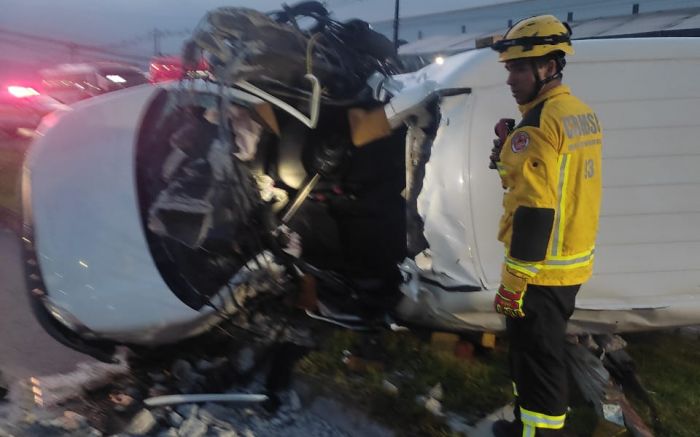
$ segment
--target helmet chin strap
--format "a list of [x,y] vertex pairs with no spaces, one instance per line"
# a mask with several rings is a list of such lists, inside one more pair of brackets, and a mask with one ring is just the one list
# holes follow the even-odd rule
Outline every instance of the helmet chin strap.
[[537,67],[537,63],[534,58],[531,62],[531,66],[535,80],[535,86],[532,92],[529,97],[525,103],[528,103],[534,100],[539,94],[544,86],[548,83],[554,80],[562,78],[562,68],[560,68],[558,63],[558,71],[554,74],[544,79],[540,79]]

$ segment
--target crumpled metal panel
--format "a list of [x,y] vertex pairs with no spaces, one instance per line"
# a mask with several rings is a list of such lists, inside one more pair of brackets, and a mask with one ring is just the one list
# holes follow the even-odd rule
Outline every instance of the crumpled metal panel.
[[469,169],[466,148],[455,147],[455,144],[464,144],[467,137],[467,127],[464,122],[471,111],[471,107],[468,95],[460,95],[443,99],[440,105],[441,117],[439,127],[433,143],[430,159],[426,164],[423,188],[418,198],[418,211],[424,223],[424,235],[429,244],[432,261],[432,270],[446,275],[462,283],[481,287],[478,271],[476,255],[473,249],[473,225],[468,207],[470,194],[469,187],[469,176],[464,169]]

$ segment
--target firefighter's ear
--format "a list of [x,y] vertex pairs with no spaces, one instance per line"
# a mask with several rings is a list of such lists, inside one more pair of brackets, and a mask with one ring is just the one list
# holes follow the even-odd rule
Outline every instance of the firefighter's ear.
[[559,73],[559,68],[556,59],[552,58],[548,58],[545,64],[546,72],[546,76],[544,77],[552,77]]

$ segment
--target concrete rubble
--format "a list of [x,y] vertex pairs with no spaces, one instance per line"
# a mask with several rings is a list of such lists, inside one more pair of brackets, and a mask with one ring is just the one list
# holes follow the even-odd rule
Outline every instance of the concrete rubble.
[[[273,405],[256,403],[225,403],[183,404],[148,407],[142,402],[152,394],[202,393],[213,382],[221,380],[217,373],[245,374],[255,367],[257,373],[256,352],[250,348],[243,348],[237,353],[224,357],[192,358],[180,357],[159,369],[141,370],[132,365],[131,373],[109,373],[111,378],[104,379],[105,370],[113,370],[100,363],[94,369],[83,366],[68,375],[44,376],[42,397],[52,400],[41,407],[32,396],[31,385],[23,384],[18,390],[24,390],[21,412],[14,421],[0,419],[0,436],[71,436],[76,435],[96,437],[156,436],[191,437],[217,436],[221,437],[292,436],[351,436],[359,430],[365,435],[384,437],[394,434],[356,412],[351,414],[346,411],[347,407],[336,402],[317,397],[303,399],[291,385],[272,394],[277,402]],[[255,373],[248,380],[230,385],[230,389],[224,392],[244,394],[265,393],[265,374]],[[60,381],[86,382],[91,389],[74,387],[70,393]],[[102,387],[88,376],[99,374]],[[104,419],[105,414],[113,419]],[[57,396],[50,392],[54,388]]]

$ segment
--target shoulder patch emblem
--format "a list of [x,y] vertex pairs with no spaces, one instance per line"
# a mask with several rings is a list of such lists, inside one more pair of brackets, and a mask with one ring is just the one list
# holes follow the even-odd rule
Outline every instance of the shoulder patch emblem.
[[526,149],[529,143],[529,135],[524,131],[519,131],[513,135],[511,142],[511,148],[513,152],[517,153],[521,152]]

